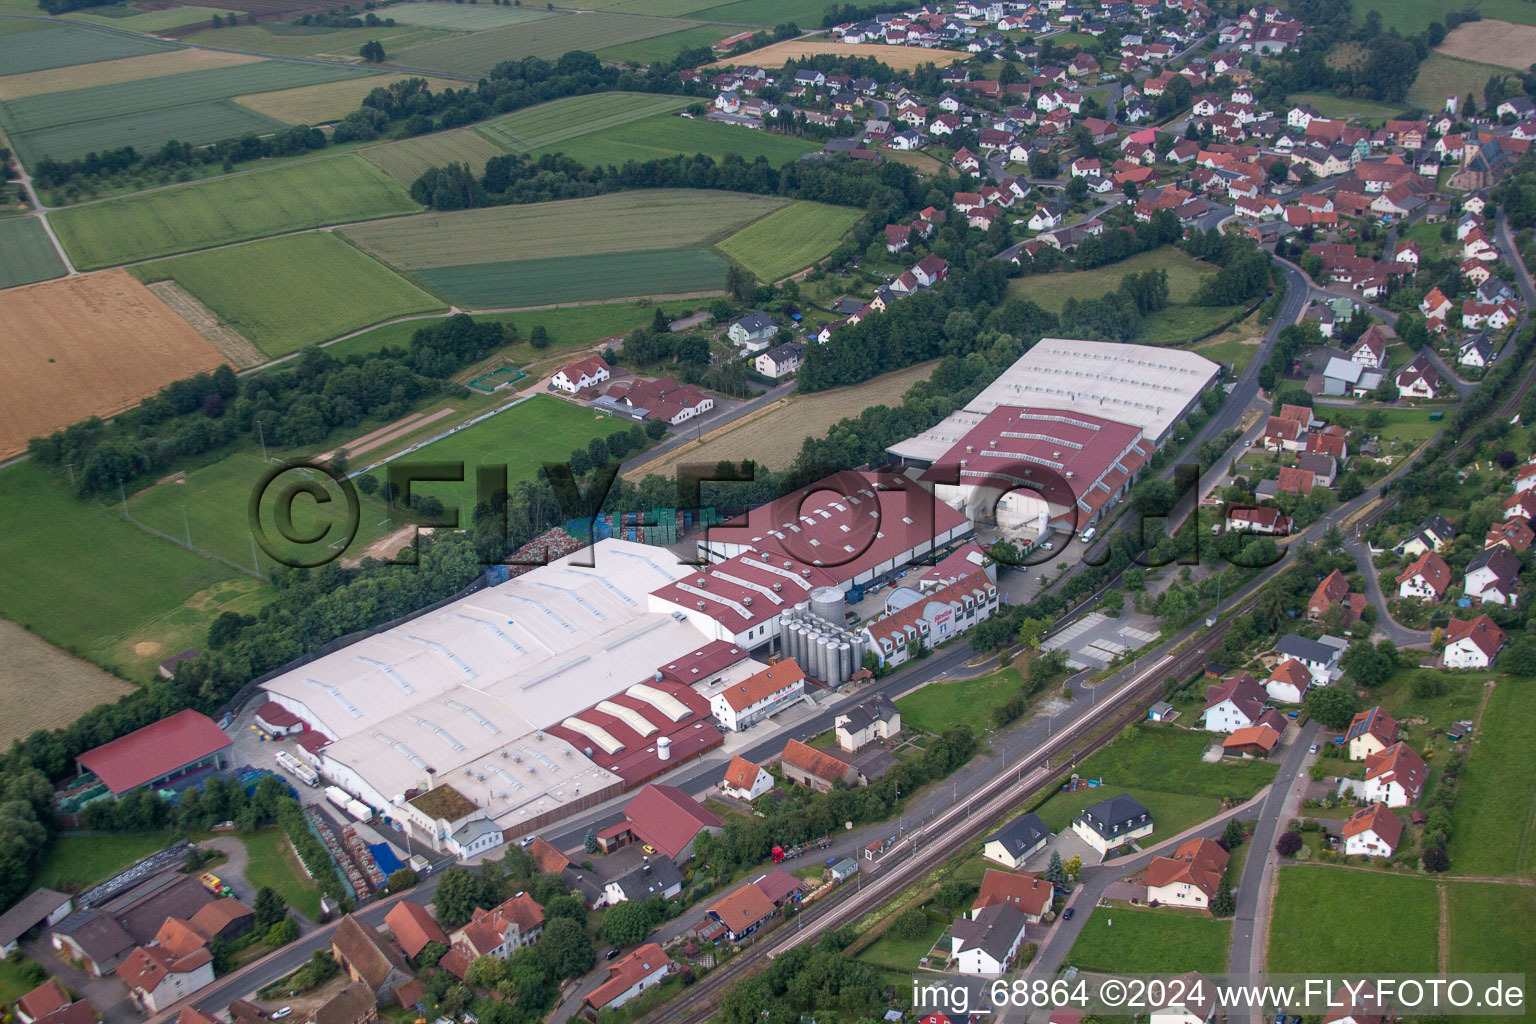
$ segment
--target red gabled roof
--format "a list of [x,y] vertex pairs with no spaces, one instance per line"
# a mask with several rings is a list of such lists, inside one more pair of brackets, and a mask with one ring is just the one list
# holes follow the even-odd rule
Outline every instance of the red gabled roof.
[[1436,594],[1442,594],[1451,582],[1451,572],[1446,562],[1435,551],[1427,551],[1396,578],[1399,585],[1417,576],[1422,576]]
[[1148,866],[1147,883],[1148,887],[1160,887],[1175,882],[1183,882],[1196,886],[1209,898],[1214,896],[1231,855],[1213,840],[1195,836],[1181,844],[1170,857],[1155,857]]
[[804,682],[805,673],[793,658],[787,658],[737,683],[732,684],[717,693],[733,710],[738,712],[751,707],[760,701],[793,685],[798,681]]
[[212,720],[197,711],[187,709],[77,756],[78,764],[96,775],[115,794],[122,794],[230,746],[232,742]]
[[1467,639],[1479,648],[1485,656],[1492,659],[1504,645],[1506,638],[1504,633],[1487,614],[1483,614],[1472,620],[1451,619],[1446,628],[1446,645]]
[[1401,836],[1404,824],[1385,804],[1376,803],[1358,811],[1350,817],[1342,828],[1342,835],[1347,838],[1370,830],[1395,849]]
[[57,980],[51,978],[20,998],[15,1005],[18,1009],[34,1019],[42,1017],[69,1004],[71,1001]]
[[985,871],[978,896],[972,907],[973,912],[999,903],[1014,907],[1029,915],[1040,916],[1050,909],[1053,898],[1054,886],[1037,875],[1026,871],[1013,872],[989,868]]
[[781,757],[782,762],[801,769],[818,778],[829,782],[846,777],[849,768],[848,764],[831,754],[809,746],[796,739],[789,739]]
[[651,941],[608,967],[609,978],[585,997],[582,1001],[594,1009],[601,1009],[635,985],[661,968],[670,964],[670,960],[660,945]]
[[1412,800],[1417,800],[1426,777],[1426,765],[1423,759],[1403,742],[1399,741],[1384,750],[1368,755],[1365,762],[1366,771],[1365,775],[1366,781],[1382,776],[1387,781],[1397,781]]
[[733,757],[723,778],[723,783],[728,786],[743,790],[750,790],[763,769],[757,764],[738,755]]
[[407,956],[413,958],[430,942],[439,942],[445,946],[449,944],[447,935],[423,905],[409,901],[402,901],[390,910],[385,919],[385,923]]
[[719,818],[676,786],[651,784],[644,787],[623,809],[632,831],[643,840],[674,860],[701,829],[708,827],[719,827],[723,824]]

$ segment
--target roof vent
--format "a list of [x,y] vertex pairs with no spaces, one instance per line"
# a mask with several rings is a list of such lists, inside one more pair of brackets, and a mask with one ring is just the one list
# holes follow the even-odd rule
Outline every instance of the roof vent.
[[749,596],[742,596],[742,602],[744,606],[750,606],[752,602],[752,598]]
[[782,592],[782,583],[776,582],[773,585],[773,590],[776,592]]
[[706,606],[706,601],[700,600],[696,602],[697,609],[703,610]]

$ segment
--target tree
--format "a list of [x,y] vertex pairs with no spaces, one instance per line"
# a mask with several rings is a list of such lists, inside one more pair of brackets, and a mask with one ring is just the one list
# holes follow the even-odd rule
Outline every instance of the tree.
[[360,48],[359,55],[368,63],[381,63],[387,58],[382,44],[375,40],[369,40]]
[[600,848],[594,829],[589,827],[585,835],[583,843],[584,850],[590,854],[596,854]]
[[1063,863],[1059,851],[1053,850],[1047,867],[1043,875],[1046,880],[1055,884],[1065,883],[1066,879]]
[[298,924],[291,916],[286,916],[275,924],[264,933],[264,941],[270,948],[277,948],[293,941],[299,937],[300,931]]
[[1081,203],[1087,198],[1089,189],[1086,178],[1081,176],[1072,177],[1067,184],[1064,191],[1068,201],[1075,204]]
[[253,929],[263,934],[274,925],[288,917],[287,907],[281,896],[272,887],[264,886],[257,891],[253,908]]
[[1083,867],[1082,857],[1079,855],[1076,855],[1066,860],[1063,866],[1066,875],[1071,879],[1076,879],[1080,874]]
[[952,914],[957,913],[970,898],[973,891],[973,886],[960,880],[951,878],[940,884],[935,899],[938,904]]
[[616,947],[632,946],[642,942],[654,925],[643,903],[632,901],[624,901],[609,908],[604,916],[601,927],[601,936]]
[[548,347],[550,343],[550,339],[547,330],[544,325],[538,324],[532,328],[528,339],[531,346],[538,350],[542,350]]
[[1303,846],[1303,839],[1299,832],[1287,831],[1282,833],[1276,843],[1275,849],[1281,856],[1290,857],[1294,856]]
[[470,920],[475,909],[479,906],[482,889],[481,881],[475,874],[465,868],[455,866],[445,869],[441,874],[434,901],[441,923],[454,928]]
[[387,884],[388,892],[392,894],[404,891],[416,885],[418,880],[415,871],[408,867],[401,867],[392,872],[388,877]]
[[1367,641],[1357,641],[1348,648],[1341,659],[1341,666],[1358,684],[1370,688],[1378,687],[1388,680],[1396,667],[1396,649],[1386,641],[1373,645]]
[[757,286],[756,278],[751,272],[737,264],[731,264],[728,268],[726,278],[726,287],[728,291],[738,302],[749,303],[755,298]]
[[1216,917],[1228,917],[1234,915],[1236,908],[1235,898],[1229,882],[1224,873],[1215,896],[1211,898],[1210,907],[1212,915]]
[[[546,923],[540,941],[532,948],[554,977],[561,979],[578,977],[590,970],[595,962],[595,953],[582,925],[568,918],[559,918]],[[438,906],[441,911],[441,884],[438,891]]]
[[1041,638],[1050,626],[1049,621],[1039,618],[1026,618],[1020,623],[1017,635],[1019,642],[1029,649],[1037,647]]
[[926,916],[921,909],[913,908],[902,913],[892,922],[891,931],[895,937],[906,940],[915,940],[923,936],[927,929],[928,925]]
[[1348,687],[1342,686],[1313,687],[1304,699],[1304,707],[1308,715],[1330,729],[1341,730],[1347,728],[1356,711],[1356,700]]
[[1229,852],[1244,843],[1246,837],[1244,828],[1237,819],[1233,818],[1228,823],[1223,833],[1222,843]]
[[1449,859],[1445,850],[1437,846],[1433,846],[1423,850],[1421,856],[1421,862],[1425,870],[1434,873],[1442,873],[1449,868]]

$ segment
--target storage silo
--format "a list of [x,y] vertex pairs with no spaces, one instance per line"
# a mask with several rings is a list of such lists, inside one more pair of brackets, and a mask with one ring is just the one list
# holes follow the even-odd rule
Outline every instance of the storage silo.
[[844,623],[847,607],[843,591],[834,587],[818,587],[810,592],[810,608],[812,613],[836,629],[841,629]]
[[783,614],[778,617],[779,652],[782,656],[787,657],[791,656],[790,637],[790,632],[793,620],[788,614]]
[[850,681],[853,670],[852,663],[852,645],[846,641],[838,644],[837,648],[839,665],[838,682],[844,684]]

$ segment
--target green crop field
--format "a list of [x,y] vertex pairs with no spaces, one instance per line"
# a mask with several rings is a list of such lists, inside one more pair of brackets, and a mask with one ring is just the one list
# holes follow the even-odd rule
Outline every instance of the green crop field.
[[719,290],[725,286],[726,264],[715,252],[701,246],[685,246],[671,249],[605,253],[441,267],[412,271],[414,278],[463,309],[491,309],[610,298],[622,298]]
[[1224,973],[1231,931],[1231,922],[1171,908],[1133,910],[1101,908],[1088,919],[1068,955],[1066,962],[1081,969],[1122,974],[1140,973],[1169,975],[1192,970],[1212,974]]
[[1408,102],[1431,111],[1441,110],[1448,96],[1463,97],[1469,93],[1475,93],[1480,101],[1485,86],[1490,77],[1512,74],[1508,68],[1460,59],[1432,51],[1428,58],[1420,64],[1418,73],[1408,93]]
[[236,96],[282,90],[357,77],[368,73],[334,66],[278,61],[264,61],[23,97],[4,103],[4,125],[24,159],[47,155],[57,159],[73,159],[92,152],[128,145],[150,150],[172,139],[193,143],[215,141],[255,130],[267,130],[278,123],[241,106],[219,102]]
[[178,649],[204,641],[207,624],[225,609],[201,595],[237,578],[232,569],[142,532],[99,503],[78,498],[34,463],[22,463],[0,470],[0,511],[8,527],[0,538],[0,551],[13,578],[29,580],[27,587],[0,588],[0,615],[26,626],[51,643],[98,662],[128,661],[118,646],[139,641],[159,644],[163,652],[149,660],[151,665]]
[[470,264],[665,249],[710,242],[786,204],[782,198],[717,191],[668,189],[628,191],[581,199],[431,214],[350,225],[340,230],[344,236],[392,265],[408,271]]
[[276,357],[394,317],[443,309],[444,304],[330,232],[308,232],[218,249],[134,267],[132,272],[146,283],[169,278],[178,283],[269,356]]
[[477,130],[507,151],[520,152],[560,150],[560,144],[590,134],[684,108],[694,101],[686,97],[637,93],[613,92],[563,98],[515,112],[482,125]]
[[719,243],[718,250],[749,269],[762,281],[775,281],[804,269],[828,254],[839,242],[863,212],[854,208],[810,202],[797,202],[754,223]]
[[336,29],[315,28],[282,23],[258,25],[245,24],[201,31],[182,40],[195,45],[233,49],[282,57],[323,56],[355,60],[361,45],[372,40],[381,42],[391,60],[401,48],[452,38],[452,34],[439,30],[407,25]]
[[621,165],[631,160],[642,162],[679,155],[691,156],[700,152],[720,162],[729,153],[738,154],[750,162],[761,156],[777,168],[821,147],[812,142],[720,122],[664,115],[588,134],[557,145],[546,146],[536,152],[561,152],[586,165]]
[[419,209],[406,192],[379,169],[352,154],[255,171],[62,210],[52,214],[52,223],[76,266],[90,269],[307,228],[385,216]]
[[[585,449],[592,438],[627,431],[632,425],[629,421],[601,414],[549,396],[535,395],[520,404],[413,453],[413,458],[429,461],[463,461],[467,466],[507,464],[509,485],[534,478],[539,467],[546,461],[563,461],[572,449]],[[464,498],[466,484],[446,483],[416,483],[411,490],[439,497],[450,509]],[[382,482],[384,469],[374,470]]]
[[[584,9],[588,9],[607,12],[618,12],[665,17],[678,17],[692,14],[703,6],[709,6],[709,0],[594,0],[594,2],[583,2],[580,6]],[[710,40],[711,43],[735,32],[726,31]]]
[[1354,98],[1339,98],[1330,93],[1296,93],[1289,96],[1287,102],[1293,105],[1302,104],[1312,107],[1325,116],[1331,118],[1356,118],[1372,120],[1395,119],[1411,111],[1410,105],[1392,105]]
[[20,74],[28,72],[149,54],[172,49],[172,45],[151,40],[103,32],[84,27],[62,26],[40,31],[0,35],[0,67],[8,74]]
[[1456,874],[1528,877],[1536,865],[1536,759],[1518,752],[1530,748],[1525,724],[1536,714],[1536,692],[1519,680],[1505,680],[1497,685],[1482,717],[1482,734],[1475,738],[1454,809],[1451,856]]
[[825,12],[835,5],[824,0],[738,0],[691,13],[701,20],[733,24],[774,26],[791,22],[806,30],[820,28]]
[[1353,0],[1351,8],[1356,20],[1362,22],[1369,11],[1377,10],[1382,18],[1382,30],[1386,31],[1396,28],[1405,36],[1422,31],[1430,21],[1439,21],[1443,26],[1446,13],[1470,10],[1477,10],[1483,18],[1501,20],[1517,24],[1536,25],[1536,9],[1523,0]]
[[467,164],[475,175],[482,173],[488,160],[504,153],[503,149],[472,128],[461,128],[373,146],[360,150],[359,155],[381,169],[401,185],[408,187],[429,168],[455,162]]
[[[1268,969],[1275,972],[1434,972],[1438,962],[1438,900],[1433,879],[1365,872],[1320,865],[1290,865],[1279,869],[1268,947]],[[1347,916],[1349,927],[1328,927]]]
[[40,221],[32,217],[0,219],[0,289],[41,281],[64,275],[65,268]]
[[541,9],[485,4],[469,4],[429,3],[404,3],[390,6],[385,14],[399,24],[463,32],[470,32],[520,24],[557,16],[555,12]]
[[[725,27],[710,24],[619,45],[598,52],[596,56],[605,61],[630,63],[639,65],[672,58],[685,49],[709,46],[734,33]],[[697,0],[678,0],[678,6],[692,4]],[[644,13],[668,14],[689,12],[654,11]],[[634,3],[647,3],[651,0],[630,0]]]
[[1110,265],[1088,270],[1031,275],[1016,279],[1009,284],[1009,296],[1030,299],[1049,310],[1059,312],[1071,296],[1080,299],[1098,298],[1118,288],[1124,275],[1152,270],[1164,270],[1168,273],[1169,301],[1176,304],[1188,302],[1193,296],[1202,279],[1218,270],[1216,266],[1196,260],[1172,246],[1166,246]]
[[195,6],[186,6],[134,13],[130,7],[126,13],[101,14],[90,11],[77,11],[64,16],[70,21],[140,33],[153,34],[202,22],[211,22],[212,17],[216,15],[222,18],[231,13],[229,9]]
[[390,51],[390,58],[399,65],[467,74],[483,74],[502,61],[532,56],[552,60],[572,50],[595,51],[623,43],[694,27],[698,22],[623,14],[603,13],[567,14],[539,21],[487,30]]

